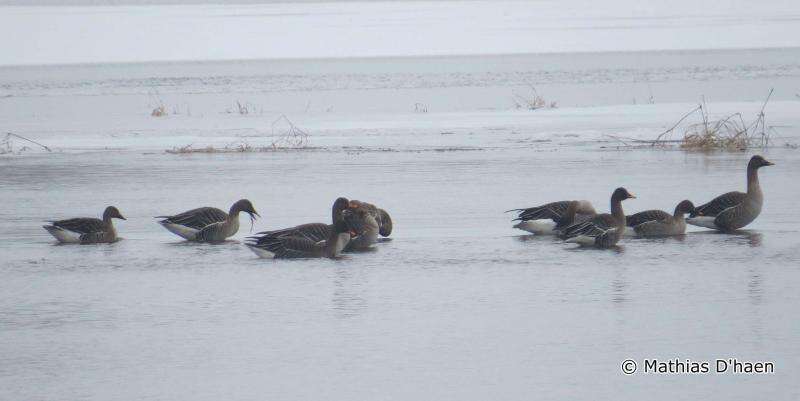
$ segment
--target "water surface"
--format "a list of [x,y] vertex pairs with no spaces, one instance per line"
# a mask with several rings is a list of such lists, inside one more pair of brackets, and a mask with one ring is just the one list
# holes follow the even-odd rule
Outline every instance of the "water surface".
[[[733,235],[694,231],[681,238],[624,241],[616,251],[581,250],[552,239],[526,236],[513,230],[505,209],[579,197],[591,200],[603,211],[615,186],[625,186],[640,198],[625,202],[626,212],[658,207],[669,211],[684,197],[702,203],[718,193],[743,188],[747,154],[704,155],[664,151],[610,151],[591,146],[554,149],[514,145],[507,148],[448,152],[318,152],[174,156],[133,152],[96,152],[1,158],[0,224],[0,398],[5,399],[381,399],[557,399],[672,399],[678,393],[697,399],[792,399],[799,395],[794,373],[800,366],[796,323],[800,216],[794,207],[800,158],[795,150],[771,150],[764,155],[777,165],[761,170],[766,202],[762,216],[744,231]],[[262,216],[254,230],[328,219],[330,203],[339,195],[374,202],[391,212],[396,226],[391,241],[378,244],[374,252],[348,255],[340,260],[261,261],[239,243],[250,227],[244,220],[236,241],[214,246],[185,243],[155,224],[153,216],[205,205],[226,207],[241,196],[251,199]],[[764,376],[624,376],[618,367],[623,359],[674,358],[774,360],[777,373]],[[115,204],[129,220],[116,224],[124,240],[111,245],[57,246],[40,226],[45,219],[98,215],[106,204]]]

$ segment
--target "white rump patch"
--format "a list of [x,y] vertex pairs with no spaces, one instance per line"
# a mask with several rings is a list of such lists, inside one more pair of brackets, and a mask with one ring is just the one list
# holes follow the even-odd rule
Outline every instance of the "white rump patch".
[[194,240],[195,237],[199,230],[184,226],[176,224],[165,222],[158,222],[169,231],[185,239],[190,240]]
[[81,234],[53,226],[42,226],[46,230],[61,243],[80,243],[80,236]]
[[266,259],[271,259],[275,258],[275,254],[271,252],[254,246],[248,245],[247,244],[247,248],[254,252],[258,257]]
[[530,220],[528,221],[523,221],[513,226],[515,228],[535,234],[542,235],[555,235],[556,233],[555,229],[556,223],[551,220]]
[[595,238],[593,237],[588,236],[584,235],[578,235],[580,236],[573,237],[566,240],[565,242],[570,243],[576,243],[583,246],[594,246],[595,244]]

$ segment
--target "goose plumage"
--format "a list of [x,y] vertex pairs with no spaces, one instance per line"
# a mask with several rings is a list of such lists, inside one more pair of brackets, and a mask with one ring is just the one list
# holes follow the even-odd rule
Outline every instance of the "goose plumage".
[[647,210],[626,217],[626,225],[635,235],[643,237],[652,237],[681,235],[685,233],[686,227],[685,215],[694,211],[694,206],[690,200],[683,200],[675,207],[673,215],[661,210]]
[[[371,204],[355,200],[350,200],[348,207],[349,212],[345,219],[352,232],[353,236],[345,249],[347,251],[357,251],[367,249],[377,242],[377,239],[380,234],[381,228],[387,228],[386,224],[382,227],[380,222],[382,218],[380,209]],[[391,234],[391,220],[388,220],[388,229],[383,232]]]
[[283,229],[262,232],[250,237],[246,240],[245,245],[258,256],[264,258],[318,258],[322,257],[337,258],[351,238],[351,231],[346,220],[352,212],[348,210],[349,200],[343,197],[337,199],[332,206],[332,220],[333,224],[329,225],[322,223],[311,223]]
[[613,192],[610,200],[611,208],[611,214],[599,214],[583,222],[576,223],[567,227],[562,230],[560,235],[570,243],[577,243],[583,246],[592,246],[600,248],[609,248],[615,246],[624,233],[626,221],[626,217],[622,208],[622,201],[635,197],[624,188],[620,187]]
[[117,234],[112,222],[114,218],[125,220],[117,208],[113,206],[108,206],[104,211],[102,219],[92,218],[77,218],[55,221],[50,221],[48,225],[42,227],[61,243],[77,243],[81,244],[112,243],[118,240]]
[[565,228],[575,223],[586,221],[596,215],[596,211],[590,202],[585,200],[559,201],[524,209],[513,209],[506,212],[519,212],[518,217],[511,221],[520,221],[512,227],[532,233],[542,235],[557,235],[561,229]]
[[747,167],[747,192],[729,192],[719,196],[707,203],[696,207],[687,220],[688,224],[714,229],[725,232],[733,231],[746,226],[756,219],[760,213],[763,205],[763,195],[758,177],[758,168],[774,165],[759,155],[755,155],[750,160]]
[[244,212],[250,215],[251,221],[260,216],[255,210],[251,202],[246,199],[241,199],[231,206],[228,213],[213,207],[202,207],[171,216],[156,216],[162,219],[159,223],[169,231],[189,241],[206,242],[221,242],[236,234],[239,228],[239,213]]

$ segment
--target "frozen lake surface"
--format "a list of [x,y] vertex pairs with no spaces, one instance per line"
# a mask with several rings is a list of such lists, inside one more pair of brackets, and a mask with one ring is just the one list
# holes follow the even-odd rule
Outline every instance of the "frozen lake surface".
[[[597,53],[438,57],[200,62],[0,67],[0,133],[11,132],[51,146],[52,154],[14,137],[12,154],[0,158],[0,400],[88,399],[95,400],[428,399],[455,400],[520,399],[676,399],[798,399],[799,327],[795,315],[799,305],[800,213],[797,208],[800,128],[800,49],[779,47],[799,36],[770,34],[796,26],[796,2],[773,2],[756,13],[771,18],[759,32],[721,7],[710,25],[705,13],[691,21],[675,17],[626,28],[595,27],[590,33],[659,30],[674,43],[683,43],[673,28],[729,31],[731,43],[745,43],[738,34],[773,49]],[[702,154],[625,147],[633,139],[653,139],[706,96],[713,118],[737,112],[752,120],[771,86],[776,90],[766,110],[775,145],[762,153],[777,165],[760,170],[766,205],[760,217],[744,231],[730,236],[693,229],[683,238],[624,241],[616,251],[579,250],[551,238],[532,238],[512,229],[508,209],[564,199],[588,199],[605,212],[612,189],[623,185],[639,197],[623,204],[628,213],[651,208],[670,210],[683,198],[700,204],[725,191],[745,189],[744,168],[751,153]],[[155,223],[154,216],[206,205],[226,208],[238,198],[250,198],[262,216],[253,231],[329,219],[330,204],[338,195],[372,202],[390,211],[396,226],[390,241],[339,260],[260,261],[239,242],[251,228],[245,219],[234,241],[214,246],[183,243]],[[775,362],[774,375],[622,375],[619,363],[628,358],[712,360],[732,357]],[[109,246],[57,246],[41,226],[45,220],[97,215],[112,203],[129,219],[116,223],[123,240]],[[287,128],[273,122],[282,114],[310,134],[308,150],[259,153],[172,155],[164,151],[181,146],[265,146]],[[153,14],[149,7],[120,21],[81,8],[53,17],[52,9],[18,8],[0,20],[102,18],[123,28]],[[531,111],[514,108],[514,94],[530,95],[530,84],[559,108]],[[505,18],[526,17],[509,2],[476,34],[507,27]],[[420,2],[421,19],[407,18],[408,24],[429,24],[446,6]],[[452,21],[461,21],[492,7],[471,1]],[[383,2],[367,9],[390,8],[395,18],[409,6]],[[203,6],[194,17],[207,19],[221,8]],[[735,15],[749,16],[745,2],[732,2]],[[563,23],[564,8],[552,11],[550,24]],[[168,117],[150,117],[151,109],[164,104]],[[614,15],[624,3],[591,12]],[[531,51],[521,38],[509,52]],[[343,13],[345,20],[353,8],[327,4]],[[74,55],[92,47],[78,40]],[[157,24],[174,23],[167,12]]]

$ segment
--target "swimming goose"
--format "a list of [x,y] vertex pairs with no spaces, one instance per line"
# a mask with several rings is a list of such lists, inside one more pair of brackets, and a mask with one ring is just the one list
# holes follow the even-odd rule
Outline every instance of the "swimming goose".
[[202,207],[171,216],[156,216],[163,219],[159,223],[171,232],[190,241],[207,242],[221,242],[237,233],[239,226],[239,212],[245,212],[250,215],[251,221],[260,216],[255,210],[251,202],[245,198],[233,203],[228,213],[214,207]]
[[121,214],[117,208],[113,206],[108,206],[104,211],[102,220],[94,218],[78,218],[56,221],[50,221],[51,225],[46,225],[42,227],[61,243],[78,243],[83,244],[106,243],[111,243],[118,240],[116,231],[112,223],[112,219],[115,218],[126,220]]
[[390,236],[393,228],[390,215],[383,209],[377,207],[373,204],[356,200],[350,200],[350,209],[363,208],[375,219],[379,226],[379,230],[378,232],[381,236],[386,237]]
[[581,223],[576,223],[562,230],[561,235],[568,243],[576,243],[586,246],[594,246],[600,248],[609,248],[614,246],[619,240],[624,232],[626,219],[621,202],[627,199],[636,198],[624,188],[619,187],[615,190],[611,197],[611,214],[599,214],[592,218]]
[[349,202],[346,198],[337,198],[332,207],[332,218],[333,224],[329,226],[323,223],[311,223],[280,230],[264,232],[248,238],[245,244],[258,256],[264,258],[313,258],[326,257],[333,258],[337,257],[350,240],[350,228],[345,220],[351,212],[347,210]]
[[661,210],[649,210],[640,212],[626,217],[626,230],[633,231],[635,235],[646,237],[668,236],[681,235],[685,233],[686,227],[685,214],[690,213],[694,210],[694,206],[692,202],[688,200],[683,200],[675,207],[673,215]]
[[[344,251],[353,251],[364,250],[376,243],[379,234],[382,227],[378,221],[381,217],[380,213],[378,208],[371,204],[354,200],[350,200],[348,207],[349,212],[346,216],[345,219],[352,232],[353,236]],[[391,222],[389,219],[388,233],[391,233]]]
[[[300,225],[282,229],[259,232],[250,238],[289,236],[302,237],[315,242],[326,240],[334,228],[334,224],[318,223],[307,223]],[[349,208],[349,201],[343,197],[336,200],[332,209],[332,221],[339,219],[343,211]]]
[[575,223],[585,221],[595,216],[596,212],[591,203],[585,200],[579,201],[563,201],[553,202],[538,206],[525,209],[513,209],[506,212],[516,211],[520,213],[517,218],[511,221],[521,221],[512,227],[532,233],[542,235],[556,235],[562,229]]
[[719,196],[706,204],[696,207],[687,220],[688,224],[729,232],[744,227],[756,219],[760,213],[763,203],[763,196],[758,177],[758,168],[774,165],[759,155],[755,155],[750,160],[747,167],[747,192],[730,192]]

